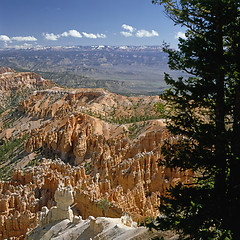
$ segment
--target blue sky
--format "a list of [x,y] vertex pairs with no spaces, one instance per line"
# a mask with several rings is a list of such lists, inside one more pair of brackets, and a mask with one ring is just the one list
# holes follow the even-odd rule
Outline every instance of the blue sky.
[[177,36],[181,35],[183,31],[179,26],[174,26],[173,22],[164,15],[162,6],[157,5],[153,5],[151,0],[1,0],[0,17],[0,47],[19,46],[19,47],[44,46],[53,46],[92,45],[110,45],[114,46],[123,45],[161,45],[164,41],[168,43],[173,47],[177,47]]

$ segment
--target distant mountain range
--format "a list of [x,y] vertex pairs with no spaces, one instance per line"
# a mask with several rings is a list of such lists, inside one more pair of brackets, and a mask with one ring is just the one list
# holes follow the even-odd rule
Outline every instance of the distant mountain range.
[[59,84],[69,87],[100,87],[118,93],[133,94],[158,94],[163,89],[167,87],[164,81],[164,72],[169,72],[176,77],[181,75],[179,72],[170,71],[167,64],[168,60],[167,54],[163,52],[161,46],[121,46],[117,47],[109,46],[79,46],[75,47],[39,47],[28,49],[0,49],[0,66],[8,66],[20,71],[33,71],[41,74],[44,78],[48,78]]

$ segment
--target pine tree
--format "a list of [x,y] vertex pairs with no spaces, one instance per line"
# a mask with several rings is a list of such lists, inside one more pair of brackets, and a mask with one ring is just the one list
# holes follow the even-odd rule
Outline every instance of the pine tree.
[[188,78],[173,79],[169,74],[165,74],[165,81],[171,86],[163,96],[168,102],[172,109],[172,113],[167,127],[170,133],[176,136],[174,143],[166,142],[163,148],[164,161],[160,163],[171,168],[178,168],[184,171],[189,169],[195,172],[193,183],[187,186],[181,183],[171,187],[168,195],[162,197],[160,211],[163,215],[155,220],[150,226],[159,229],[174,229],[187,239],[240,239],[240,230],[238,222],[238,218],[240,211],[240,79],[240,0],[154,0],[153,3],[163,5],[167,16],[175,23],[186,27],[185,38],[179,38],[178,50],[174,50],[165,45],[165,50],[169,55],[169,65],[171,69],[184,71],[190,74]]

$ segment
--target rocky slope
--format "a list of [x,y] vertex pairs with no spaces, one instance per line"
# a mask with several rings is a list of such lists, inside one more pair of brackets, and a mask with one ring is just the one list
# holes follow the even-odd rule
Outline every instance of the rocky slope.
[[31,72],[27,72],[17,73],[13,70],[11,68],[5,67],[0,67],[0,104],[2,112],[5,109],[13,105],[17,106],[18,102],[22,100],[30,94],[35,90],[37,90],[49,88],[53,87],[56,84],[49,80],[46,80],[36,74]]
[[58,206],[54,206],[49,209],[45,206],[42,209],[40,215],[40,221],[39,226],[27,233],[26,240],[49,240],[51,239],[66,240],[89,239],[102,240],[106,239],[111,240],[123,240],[127,239],[144,240],[151,239],[154,237],[161,237],[167,234],[159,233],[154,233],[143,227],[138,227],[136,222],[134,222],[130,216],[126,214],[120,218],[112,218],[100,217],[96,218],[90,215],[87,220],[83,220],[81,216],[74,216],[70,206],[74,201],[74,192],[71,185],[64,187],[63,184],[59,184],[57,190],[55,191],[54,198]]
[[[12,146],[12,155],[5,151],[7,155],[5,162],[0,162],[2,168],[5,172],[9,169],[18,168],[8,180],[0,183],[0,234],[3,238],[16,237],[20,238],[24,236],[29,228],[33,228],[37,224],[39,212],[43,206],[52,207],[55,203],[53,197],[59,183],[63,182],[66,186],[71,184],[75,191],[74,200],[74,211],[85,219],[91,216],[121,217],[124,212],[128,213],[134,221],[143,222],[147,217],[154,218],[159,214],[157,206],[160,204],[158,196],[164,194],[167,187],[180,181],[191,181],[192,172],[171,171],[157,164],[162,159],[161,150],[162,143],[166,138],[174,140],[166,131],[164,121],[154,107],[156,103],[161,101],[158,96],[144,97],[127,97],[111,93],[102,89],[67,89],[50,84],[50,89],[37,89],[24,100],[20,102],[14,111],[6,111],[2,113],[0,124],[0,138],[3,143],[0,147],[0,151],[6,150],[8,146]],[[33,86],[36,82],[45,88],[48,81],[40,78],[36,81],[31,79],[28,85]],[[20,145],[12,145],[13,139],[19,139]],[[7,73],[5,82],[8,82],[9,77]],[[2,87],[8,84],[2,82]],[[13,158],[14,153],[18,156]],[[22,148],[21,153],[17,151]],[[51,160],[57,158],[62,160]]]
[[0,67],[0,74],[6,74],[13,73],[16,72],[12,69],[8,67]]

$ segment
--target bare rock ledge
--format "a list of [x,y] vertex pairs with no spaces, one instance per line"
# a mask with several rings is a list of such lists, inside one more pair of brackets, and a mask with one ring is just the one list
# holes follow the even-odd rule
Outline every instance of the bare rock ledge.
[[91,216],[84,220],[83,221],[81,216],[74,216],[70,206],[74,202],[73,191],[71,186],[64,187],[60,182],[54,196],[57,206],[53,206],[49,210],[46,206],[42,208],[40,215],[40,222],[38,226],[27,234],[26,239],[29,240],[48,240],[52,239],[57,240],[74,240],[81,239],[101,240],[105,239],[109,240],[113,239],[115,240],[138,239],[152,239],[154,234],[144,227],[137,227],[137,223],[133,221],[131,217],[127,215],[125,215],[120,218],[95,217]]

